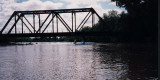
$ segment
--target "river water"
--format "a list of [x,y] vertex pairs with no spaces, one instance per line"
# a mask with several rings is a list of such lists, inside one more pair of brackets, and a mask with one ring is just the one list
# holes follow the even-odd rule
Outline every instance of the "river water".
[[155,47],[151,45],[133,44],[128,44],[98,43],[88,43],[91,45],[74,45],[73,43],[69,42],[40,42],[36,43],[33,43],[33,45],[16,45],[4,46],[0,46],[0,80],[158,80],[158,70],[156,61],[152,54],[157,53],[156,51],[156,47]]

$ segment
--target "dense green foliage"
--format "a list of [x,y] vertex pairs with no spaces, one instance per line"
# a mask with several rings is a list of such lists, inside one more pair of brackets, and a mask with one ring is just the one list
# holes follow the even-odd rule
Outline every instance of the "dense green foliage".
[[[116,4],[117,6],[125,8],[127,11],[127,13],[122,12],[121,14],[117,14],[117,11],[111,10],[108,14],[104,14],[103,18],[106,23],[105,25],[102,21],[98,21],[98,23],[93,27],[93,31],[104,31],[114,33],[118,33],[118,35],[116,36],[111,36],[115,38],[116,38],[117,41],[130,42],[157,42],[158,26],[157,15],[157,0],[110,0],[117,3]],[[109,37],[111,40],[112,42],[112,39],[113,38]],[[85,31],[84,29],[83,31]]]
[[158,25],[157,16],[159,15],[157,14],[158,8],[157,10],[158,6],[158,0],[110,0],[117,3],[116,4],[117,6],[125,8],[128,12],[126,19],[129,22],[126,22],[126,26],[129,26],[125,29],[128,29],[130,33],[133,37],[135,39],[141,39],[143,40],[148,39],[148,41],[154,41],[154,43],[157,39]]
[[101,21],[99,20],[98,22],[93,28],[94,31],[99,31],[112,32],[118,32],[122,30],[122,27],[120,27],[120,20],[121,16],[119,15],[117,11],[113,10],[111,11],[109,11],[107,16],[107,14],[104,14],[103,17],[104,22],[105,20],[105,24]]
[[127,14],[123,12],[120,14],[118,14],[118,11],[114,10],[112,10],[107,13],[109,14],[104,14],[102,18],[105,22],[105,24],[103,21],[99,20],[98,23],[93,26],[93,28],[92,28],[88,26],[85,27],[80,31],[85,32],[89,31],[98,32],[108,32],[112,34],[118,34],[116,35],[112,36],[114,35],[108,36],[109,35],[103,36],[95,36],[97,37],[92,36],[84,38],[88,41],[101,42],[123,42],[127,41],[123,38],[128,37],[123,35],[123,34],[128,32],[127,27],[127,25],[125,21],[128,21],[126,20]]

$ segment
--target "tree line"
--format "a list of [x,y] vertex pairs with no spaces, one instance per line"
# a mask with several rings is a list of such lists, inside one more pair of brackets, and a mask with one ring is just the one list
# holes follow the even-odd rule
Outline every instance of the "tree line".
[[[114,33],[118,33],[118,35],[114,36],[108,36],[110,37],[105,36],[103,37],[107,37],[103,40],[111,42],[117,40],[115,41],[122,42],[152,42],[156,43],[158,39],[158,17],[157,10],[158,12],[157,5],[158,7],[157,0],[111,0],[112,2],[116,2],[116,5],[121,8],[125,8],[127,11],[127,13],[123,12],[119,14],[118,13],[118,12],[114,10],[109,11],[108,14],[104,14],[103,16],[103,20],[104,20],[106,24],[99,20],[97,24],[93,27],[93,31],[102,31]],[[91,31],[91,28],[89,27],[85,27],[87,28],[84,28],[80,31]]]

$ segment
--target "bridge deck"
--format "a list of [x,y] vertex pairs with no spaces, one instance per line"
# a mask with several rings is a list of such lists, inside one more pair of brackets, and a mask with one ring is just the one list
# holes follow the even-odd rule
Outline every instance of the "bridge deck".
[[0,37],[47,37],[60,36],[103,36],[106,35],[104,36],[108,35],[112,35],[110,33],[102,32],[73,32],[75,33],[69,32],[62,32],[64,33],[60,32],[62,33],[31,33],[17,34],[0,34]]

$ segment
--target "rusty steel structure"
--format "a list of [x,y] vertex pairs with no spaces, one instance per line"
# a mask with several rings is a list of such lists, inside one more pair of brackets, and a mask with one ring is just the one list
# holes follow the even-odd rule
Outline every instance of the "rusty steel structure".
[[[54,35],[61,36],[61,35],[64,36],[69,35],[76,34],[80,35],[81,34],[85,35],[88,34],[90,35],[94,33],[89,32],[84,34],[84,33],[78,31],[82,29],[83,29],[84,25],[92,15],[92,27],[94,26],[95,22],[95,14],[99,19],[100,20],[105,23],[103,20],[93,8],[80,8],[76,9],[65,9],[49,10],[42,10],[26,11],[14,11],[12,15],[10,17],[2,29],[1,28],[0,35],[3,36],[12,36],[29,37],[33,37],[50,36],[56,36]],[[71,13],[72,17],[71,24],[73,25],[69,26],[68,24],[63,18],[60,14],[62,14],[63,13]],[[87,12],[87,14],[78,26],[75,25],[77,25],[76,18],[76,13]],[[58,24],[60,23],[57,21],[60,21],[64,26],[67,30],[67,32],[59,32],[58,30],[59,28]],[[39,21],[39,28],[37,29],[35,29],[35,15],[38,15]],[[44,33],[48,27],[52,22],[52,29],[53,29],[51,33]],[[8,25],[14,18],[14,22],[10,29],[9,27],[7,34],[6,32],[5,34],[4,31],[9,25]],[[21,29],[20,33],[17,33],[17,25],[18,21],[21,21]],[[47,16],[43,22],[41,22],[41,14],[46,14]],[[27,19],[26,15],[32,15],[33,20],[32,22]],[[29,33],[24,33],[24,27],[26,27],[29,31]],[[45,25],[47,20],[49,20],[49,24],[48,22],[46,26],[44,26],[44,23]],[[55,26],[57,30],[55,32],[54,28]],[[54,17],[57,20],[55,21],[54,22]],[[49,17],[51,17],[50,21],[49,18]],[[53,24],[57,24],[56,26]],[[14,29],[14,33],[12,32]],[[29,25],[29,26],[27,25],[28,23]],[[43,26],[43,30],[42,28]],[[98,34],[97,32],[96,34]],[[31,24],[32,23],[34,24]]]

